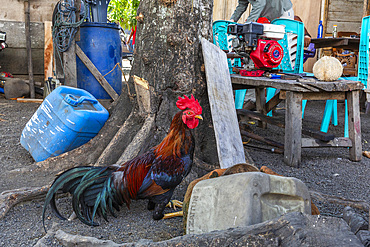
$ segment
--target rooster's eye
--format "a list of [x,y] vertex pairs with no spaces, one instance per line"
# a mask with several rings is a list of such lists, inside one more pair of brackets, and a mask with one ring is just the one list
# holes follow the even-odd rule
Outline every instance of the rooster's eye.
[[187,112],[188,115],[191,115],[191,112]]

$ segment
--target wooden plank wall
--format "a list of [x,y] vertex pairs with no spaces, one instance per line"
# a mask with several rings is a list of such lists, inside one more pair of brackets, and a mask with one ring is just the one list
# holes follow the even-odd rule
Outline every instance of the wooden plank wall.
[[[294,10],[296,15],[300,16],[305,24],[305,25],[309,32],[313,36],[317,36],[317,28],[319,21],[320,16],[321,0],[312,0],[308,1],[304,0],[292,0]],[[237,5],[239,1],[235,0],[214,0],[213,15],[213,21],[220,20],[229,20]],[[250,11],[250,7],[243,15],[238,22],[242,24],[248,16]],[[344,1],[342,0],[336,0],[339,1]]]
[[[25,22],[5,21],[0,21],[0,30],[7,32],[7,38],[6,43],[8,44],[8,48],[4,49],[0,54],[0,61],[1,71],[5,71],[10,73],[17,77],[24,78],[28,78],[28,70],[27,57],[25,33]],[[35,81],[43,81],[44,69],[44,24],[42,23],[31,22],[31,42],[32,54],[33,70],[35,78]]]
[[326,34],[331,34],[333,29],[333,25],[338,25],[338,31],[356,32],[360,34],[361,23],[363,11],[364,1],[362,0],[328,0],[329,4],[327,10],[327,19]]
[[[24,4],[24,0],[2,0],[0,6],[0,20],[9,21],[18,21],[23,22],[25,21]],[[31,3],[30,18],[31,22],[39,22],[43,23],[43,22],[52,20],[52,15],[54,7],[59,0],[33,0],[29,2]]]
[[[229,20],[235,9],[238,4],[238,0],[214,0],[213,15],[213,19],[214,21],[219,20]],[[247,11],[243,14],[238,22],[240,23],[244,23],[244,21],[248,16],[250,11],[250,7],[248,7]]]
[[[24,1],[18,0],[2,0],[7,4],[0,4],[0,30],[7,32],[7,43],[9,47],[0,53],[0,61],[1,71],[6,71],[11,73],[17,77],[24,78],[28,78],[25,27],[24,21],[25,21]],[[30,3],[31,36],[31,40],[33,69],[35,81],[44,81],[44,21],[51,21],[54,7],[59,0],[32,0]]]

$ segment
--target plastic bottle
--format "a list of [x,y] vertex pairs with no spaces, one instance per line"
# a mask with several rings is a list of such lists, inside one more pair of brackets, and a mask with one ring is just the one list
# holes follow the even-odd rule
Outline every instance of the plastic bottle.
[[337,38],[337,25],[333,25],[333,38]]
[[322,20],[319,21],[318,29],[317,38],[322,38],[323,36],[323,29]]

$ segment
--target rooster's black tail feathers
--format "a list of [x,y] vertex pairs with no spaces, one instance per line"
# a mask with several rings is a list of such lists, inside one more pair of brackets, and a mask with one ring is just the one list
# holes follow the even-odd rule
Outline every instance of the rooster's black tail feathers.
[[106,221],[107,219],[107,210],[116,218],[113,208],[119,211],[119,207],[123,202],[117,198],[116,190],[112,185],[112,174],[114,171],[113,167],[99,167],[84,166],[80,167],[75,167],[64,172],[57,177],[51,186],[47,194],[44,206],[42,219],[44,228],[46,232],[44,221],[47,204],[50,204],[53,212],[59,219],[66,220],[59,212],[56,206],[55,197],[57,191],[61,189],[64,193],[69,192],[72,194],[72,203],[73,209],[79,219],[85,224],[93,226],[97,226],[99,224],[93,221],[93,220],[97,212],[101,214]]

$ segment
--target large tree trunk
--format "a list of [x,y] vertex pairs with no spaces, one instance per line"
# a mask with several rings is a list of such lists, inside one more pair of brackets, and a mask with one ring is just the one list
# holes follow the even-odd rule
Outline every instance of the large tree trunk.
[[178,96],[193,94],[199,101],[203,109],[204,120],[194,131],[196,142],[195,157],[204,162],[197,162],[205,165],[207,170],[217,167],[218,163],[216,144],[213,130],[206,86],[200,39],[203,37],[209,40],[212,38],[212,12],[213,2],[208,0],[191,1],[179,0],[142,0],[138,9],[138,18],[136,42],[133,65],[129,80],[124,86],[120,98],[110,107],[110,118],[96,137],[83,146],[65,154],[35,164],[28,169],[33,172],[37,171],[52,174],[75,166],[88,164],[101,165],[106,165],[123,162],[134,157],[138,154],[159,143],[167,133],[173,116],[178,110],[175,104]]

